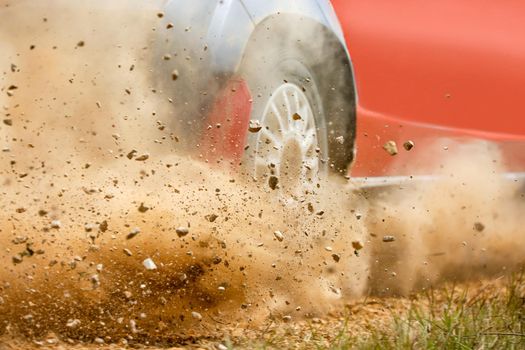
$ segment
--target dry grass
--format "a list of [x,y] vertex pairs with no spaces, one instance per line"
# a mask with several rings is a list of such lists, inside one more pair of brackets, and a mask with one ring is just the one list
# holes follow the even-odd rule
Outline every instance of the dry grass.
[[407,312],[392,316],[391,324],[387,328],[374,327],[368,336],[363,338],[345,337],[344,332],[339,340],[331,345],[331,349],[359,348],[364,349],[525,349],[525,287],[523,274],[513,276],[502,286],[491,284],[475,289],[452,287],[439,292],[431,291],[423,295],[423,299],[412,304]]

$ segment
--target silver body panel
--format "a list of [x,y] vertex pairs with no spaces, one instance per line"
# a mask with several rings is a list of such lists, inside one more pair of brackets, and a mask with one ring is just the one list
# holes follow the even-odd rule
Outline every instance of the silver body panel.
[[[189,6],[187,0],[168,0],[164,7],[165,21],[174,25],[174,30],[168,33],[173,47],[172,51],[181,52],[187,55],[193,55],[199,59],[198,64],[202,66],[206,65],[210,73],[220,73],[231,74],[235,73],[242,59],[244,49],[257,25],[263,22],[266,18],[285,13],[311,19],[328,28],[339,40],[344,47],[344,39],[339,23],[331,5],[328,0],[205,0],[194,1]],[[203,47],[207,47],[207,55],[203,54]]]

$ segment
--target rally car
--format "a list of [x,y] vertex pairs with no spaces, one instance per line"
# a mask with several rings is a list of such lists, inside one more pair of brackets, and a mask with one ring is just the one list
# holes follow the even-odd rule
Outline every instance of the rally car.
[[[519,44],[525,32],[520,16],[525,5],[493,3],[488,8],[474,7],[466,1],[408,2],[341,0],[210,0],[194,2],[189,6],[185,0],[170,0],[165,3],[161,17],[166,31],[156,39],[155,77],[176,107],[175,123],[187,131],[186,148],[209,162],[227,162],[249,175],[274,185],[283,188],[304,190],[306,184],[314,185],[320,175],[331,172],[363,179],[384,179],[424,174],[426,166],[408,160],[436,139],[482,139],[497,145],[502,151],[510,173],[517,175],[525,173],[525,118],[520,107],[525,95],[521,85],[525,80],[525,46]],[[385,143],[402,145],[408,141],[415,147],[413,152],[385,152]]]

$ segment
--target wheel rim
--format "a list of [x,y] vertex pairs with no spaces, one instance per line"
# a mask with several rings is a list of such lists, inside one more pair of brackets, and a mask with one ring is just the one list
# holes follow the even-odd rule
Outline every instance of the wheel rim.
[[277,178],[279,191],[295,196],[312,192],[319,179],[319,173],[322,168],[319,155],[323,151],[320,147],[314,113],[307,96],[296,84],[284,83],[273,92],[267,102],[260,120],[262,127],[257,136],[255,156],[255,164],[254,175],[257,179],[268,180],[272,178]]

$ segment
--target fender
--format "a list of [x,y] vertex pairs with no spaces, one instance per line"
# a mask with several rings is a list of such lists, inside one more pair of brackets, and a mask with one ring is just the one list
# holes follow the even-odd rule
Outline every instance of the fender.
[[289,13],[311,19],[330,30],[337,38],[341,46],[346,48],[343,33],[331,4],[325,0],[296,0],[292,1],[272,0],[225,0],[217,3],[208,27],[208,32],[206,36],[206,41],[210,50],[211,60],[211,67],[213,72],[231,74],[236,72],[242,59],[245,48],[255,28],[270,16],[277,16],[281,13]]

